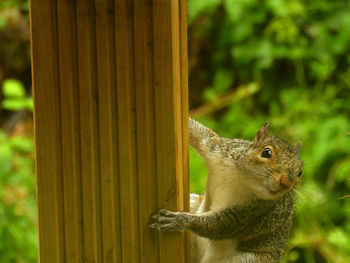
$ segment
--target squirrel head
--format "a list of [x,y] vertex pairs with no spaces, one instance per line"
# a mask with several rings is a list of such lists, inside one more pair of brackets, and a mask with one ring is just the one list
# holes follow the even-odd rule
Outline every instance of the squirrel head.
[[267,121],[259,130],[256,134],[254,139],[243,158],[238,163],[238,168],[250,179],[246,181],[247,186],[256,194],[258,198],[270,200],[271,199],[276,199],[292,189],[297,182],[302,173],[303,162],[300,158],[299,153],[301,148],[301,144],[300,140],[294,147],[284,140],[276,136],[269,136],[268,132],[269,128],[269,124]]

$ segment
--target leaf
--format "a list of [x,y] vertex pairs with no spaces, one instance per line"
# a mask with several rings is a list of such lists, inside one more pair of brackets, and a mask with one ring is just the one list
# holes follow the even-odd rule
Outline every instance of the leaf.
[[4,17],[0,17],[0,30],[6,27],[7,23],[6,19]]
[[21,99],[16,98],[6,99],[2,101],[2,104],[1,104],[4,109],[15,111],[25,109],[27,105],[27,103],[26,99],[19,98]]
[[34,147],[33,140],[25,137],[14,137],[11,141],[11,146],[16,150],[25,153],[29,153],[33,151]]
[[228,90],[232,84],[233,82],[233,72],[230,72],[226,70],[220,69],[215,73],[213,83],[213,88],[214,88],[216,92],[221,93]]
[[26,94],[23,84],[19,81],[15,79],[6,79],[3,83],[2,91],[5,97],[10,98],[12,97],[23,98],[27,95]]
[[29,98],[27,98],[26,101],[26,108],[31,111],[33,111],[33,98],[31,97]]

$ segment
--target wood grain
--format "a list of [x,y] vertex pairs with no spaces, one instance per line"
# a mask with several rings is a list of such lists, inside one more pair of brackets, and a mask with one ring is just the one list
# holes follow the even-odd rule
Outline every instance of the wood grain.
[[[158,189],[158,206],[172,210],[184,210],[184,205],[182,139],[182,117],[180,76],[179,11],[179,1],[168,1],[156,0],[153,7],[154,57],[155,118],[156,122],[156,158],[157,162],[156,166]],[[184,238],[182,234],[176,233],[162,233],[160,243],[160,262],[165,262],[174,258],[179,262],[185,262]]]
[[79,85],[80,128],[82,187],[83,208],[84,262],[102,262],[101,211],[101,197],[99,165],[99,148],[98,139],[99,135],[98,120],[99,114],[97,104],[98,99],[97,82],[96,34],[95,27],[95,9],[94,2],[89,0],[79,0],[76,6],[77,28],[78,69]]
[[153,50],[152,7],[152,0],[142,1],[134,0],[133,10],[134,14],[133,28],[134,32],[134,51],[135,75],[136,103],[137,145],[137,159],[139,187],[139,210],[140,218],[139,222],[140,228],[140,252],[142,256],[142,262],[150,262],[154,261],[159,262],[158,254],[159,247],[158,242],[158,233],[152,231],[148,228],[149,218],[152,213],[157,210],[157,179],[155,171],[156,162],[155,155],[155,124],[154,115],[155,105],[153,73]]
[[38,213],[39,237],[39,245],[44,248],[39,251],[40,262],[63,262],[65,257],[64,240],[64,226],[63,191],[62,164],[60,132],[60,107],[59,80],[57,72],[59,71],[57,48],[57,19],[56,4],[54,0],[44,1],[31,1],[31,31],[32,65],[33,69],[32,74],[33,87],[35,87],[33,94],[35,102],[46,102],[44,103],[35,103],[34,108],[36,155],[36,174]]
[[58,50],[60,88],[60,105],[61,127],[62,163],[64,169],[62,170],[64,194],[64,204],[65,246],[66,253],[65,258],[66,262],[79,263],[84,263],[83,252],[83,230],[81,222],[82,218],[81,159],[79,102],[78,78],[77,51],[76,20],[75,6],[72,5],[65,1],[59,1],[57,5],[58,21]]
[[[183,153],[182,151],[183,161],[183,187],[182,185],[184,200],[184,211],[190,211],[190,205],[189,198],[190,192],[189,169],[189,145],[188,122],[188,115],[189,107],[188,102],[189,98],[188,93],[188,53],[187,20],[187,0],[179,0],[179,12],[180,48],[180,76],[181,80],[180,84],[181,88],[182,122],[182,145]],[[191,246],[185,246],[185,257],[187,263],[191,257]],[[190,232],[184,232],[186,244],[190,244]]]
[[98,90],[99,124],[100,163],[101,185],[102,230],[103,242],[103,258],[104,262],[122,262],[120,227],[121,219],[119,215],[120,208],[119,191],[120,193],[118,174],[118,157],[117,124],[116,79],[115,75],[116,69],[115,62],[116,58],[115,51],[114,22],[114,4],[113,0],[95,0],[96,12],[96,28],[97,50],[97,68]]
[[135,102],[136,96],[134,87],[135,83],[134,77],[133,34],[132,1],[126,0],[117,0],[116,5],[115,15],[116,55],[117,98],[118,112],[118,124],[119,171],[120,181],[121,215],[122,258],[122,262],[140,262],[139,219],[138,197],[137,190],[138,188],[136,158],[136,145]]
[[144,0],[51,0],[45,1],[31,0],[30,4],[36,147],[36,166],[40,254],[40,262],[107,263],[136,262],[189,262],[189,240],[184,233],[159,233],[148,228],[150,216],[159,209],[182,210],[189,208],[187,115],[188,117],[187,47],[186,0]]

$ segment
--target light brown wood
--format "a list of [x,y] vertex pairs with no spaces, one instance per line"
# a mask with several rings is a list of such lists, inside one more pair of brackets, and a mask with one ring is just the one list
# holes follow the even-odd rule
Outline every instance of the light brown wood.
[[[154,57],[155,99],[156,141],[156,150],[158,189],[158,206],[168,209],[174,210],[175,207],[178,210],[184,210],[183,187],[183,177],[182,134],[180,134],[182,127],[181,89],[180,82],[180,45],[179,40],[180,36],[179,25],[179,1],[167,1],[157,0],[153,7]],[[177,262],[185,262],[185,250],[183,245],[184,241],[183,234],[173,233],[162,233],[160,243],[160,262],[165,262],[176,257]],[[170,246],[175,249],[169,249]]]
[[75,263],[83,263],[83,229],[81,223],[82,219],[81,158],[80,143],[79,104],[76,98],[79,96],[78,81],[77,60],[71,58],[77,58],[77,51],[76,46],[77,38],[75,29],[76,27],[76,19],[75,8],[66,1],[59,1],[57,5],[58,23],[58,52],[59,70],[60,98],[61,132],[62,158],[62,165],[64,168],[62,172],[63,179],[64,199],[65,252],[65,261]]
[[33,80],[35,113],[37,191],[40,247],[39,252],[40,262],[48,263],[69,262],[77,263],[166,262],[189,262],[189,239],[184,233],[159,233],[148,228],[150,216],[160,208],[175,210],[189,210],[188,149],[187,118],[188,114],[187,91],[187,49],[186,0],[167,1],[163,0],[81,0],[77,1],[59,0],[30,0]]
[[[188,102],[189,97],[188,94],[188,58],[187,45],[188,41],[187,34],[187,0],[179,0],[179,13],[180,44],[180,75],[181,81],[180,85],[181,87],[182,123],[182,130],[183,134],[182,138],[183,160],[183,187],[182,185],[184,200],[184,211],[190,211],[190,205],[189,200],[185,197],[189,197],[190,193],[189,168],[189,150],[188,152],[189,145],[188,122],[188,111],[189,107]],[[191,255],[191,246],[185,246],[185,256],[186,262],[190,259]],[[185,242],[190,245],[190,233],[185,231]]]
[[117,113],[116,94],[116,84],[115,47],[114,26],[115,22],[114,17],[114,4],[113,0],[95,0],[96,12],[97,61],[98,94],[99,116],[99,124],[100,162],[101,184],[102,229],[103,241],[103,262],[122,262],[120,227],[121,219],[119,215],[120,211],[118,167]]
[[[140,230],[140,251],[143,262],[159,262],[159,248],[158,237],[158,233],[149,230],[148,226],[150,214],[157,210],[157,179],[156,175],[155,126],[155,118],[154,114],[155,106],[154,81],[153,74],[153,41],[152,18],[152,0],[141,1],[135,0],[133,8],[134,16],[133,26],[134,36],[135,83],[136,93],[136,108],[137,142],[138,151],[137,152],[137,160],[139,184],[138,185],[139,196]],[[152,200],[151,202],[146,200]]]
[[135,119],[135,99],[134,78],[133,43],[133,27],[132,12],[132,1],[128,0],[118,0],[115,15],[116,56],[117,98],[118,111],[119,159],[120,197],[121,199],[121,227],[122,249],[122,262],[140,262],[139,218],[137,174],[136,139],[135,134],[137,133]]
[[[57,34],[56,5],[55,1],[43,1],[45,2],[31,1],[31,9],[36,11],[39,15],[31,16],[31,31],[41,28],[40,33],[31,35],[32,49],[32,63],[34,70],[32,76],[33,84],[36,88],[34,92],[34,100],[45,102],[34,105],[35,111],[34,115],[37,125],[35,131],[35,142],[38,147],[36,149],[36,180],[37,188],[41,190],[37,192],[38,207],[39,241],[39,245],[45,247],[45,253],[41,253],[41,262],[63,262],[65,253],[64,246],[63,201],[61,144],[60,137],[60,118],[56,118],[51,116],[59,116],[60,109],[59,102],[59,81],[57,73],[59,68],[58,64],[57,45]],[[41,27],[44,23],[46,27]]]
[[96,36],[95,23],[95,10],[94,3],[89,0],[79,0],[76,5],[76,12],[77,26],[76,30],[77,38],[78,62],[79,97],[80,123],[81,162],[82,184],[83,230],[84,258],[85,262],[102,262],[102,247],[101,224],[101,193],[100,188],[99,157],[99,148],[98,139],[99,135],[98,122],[99,115],[96,100],[98,99],[97,80]]

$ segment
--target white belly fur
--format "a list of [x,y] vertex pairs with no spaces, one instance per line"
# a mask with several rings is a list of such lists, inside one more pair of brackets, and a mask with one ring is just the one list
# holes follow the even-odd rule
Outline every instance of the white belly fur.
[[[256,262],[254,253],[242,253],[237,251],[237,239],[215,240],[211,240],[207,238],[201,237],[191,232],[192,238],[192,263],[252,263]],[[213,195],[216,197],[209,206],[209,211],[219,211],[225,208],[236,204],[240,204],[246,200],[245,192],[243,188],[238,189],[237,185],[232,182],[232,186],[221,189],[222,184],[220,184],[220,180],[217,180],[217,184],[214,191],[219,190]],[[200,213],[207,212],[204,208],[206,204],[205,196],[203,202],[199,205],[191,201],[191,213]],[[232,189],[237,194],[232,196]],[[230,193],[224,190],[231,189]]]
[[[192,199],[196,195],[191,196],[191,213],[200,213],[212,211],[217,212],[228,207],[235,205],[241,205],[251,198],[252,195],[247,187],[239,181],[243,177],[239,174],[234,172],[235,171],[234,167],[230,167],[231,169],[226,168],[232,165],[232,163],[221,159],[219,159],[218,163],[208,163],[209,171],[207,189],[207,194],[211,197],[205,196],[203,201],[199,204],[198,199]],[[233,239],[219,240],[211,240],[207,238],[197,236],[196,234],[192,233],[192,263],[252,263],[256,262],[254,253],[243,253],[237,251],[237,240]],[[206,201],[210,200],[210,203]]]

